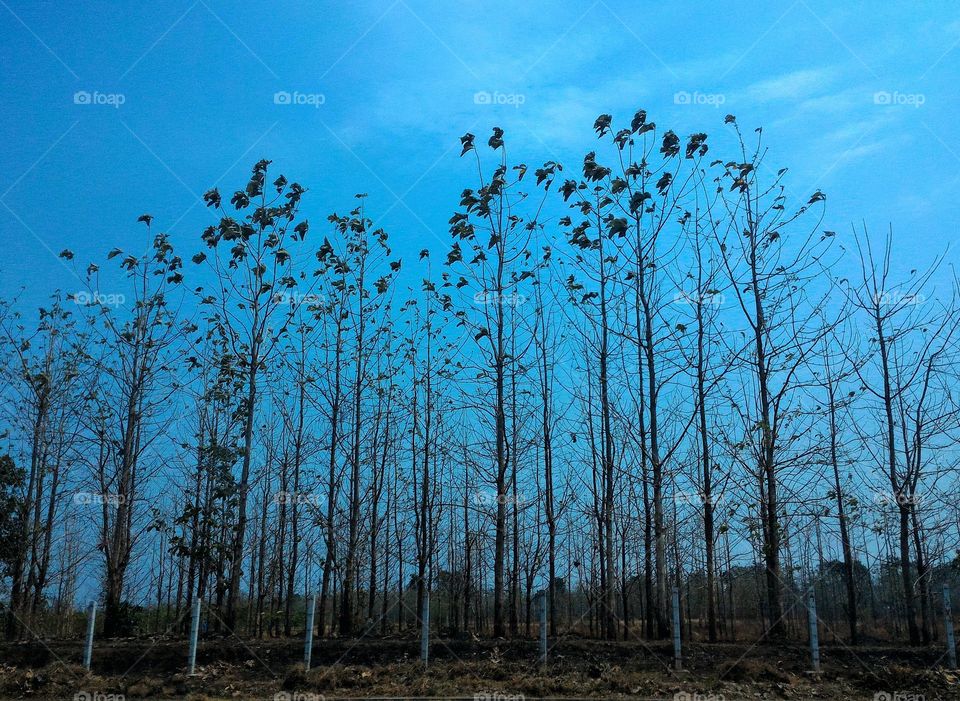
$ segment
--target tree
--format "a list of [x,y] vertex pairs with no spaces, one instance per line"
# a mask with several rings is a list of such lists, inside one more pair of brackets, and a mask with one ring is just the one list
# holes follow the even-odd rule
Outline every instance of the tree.
[[[863,388],[879,403],[878,412],[881,416],[879,436],[885,452],[872,455],[885,471],[890,490],[888,504],[895,505],[898,515],[899,541],[899,561],[909,639],[912,644],[928,643],[931,637],[930,607],[926,588],[928,572],[918,519],[918,487],[929,461],[928,454],[940,446],[952,444],[956,421],[957,407],[949,388],[953,380],[958,313],[955,290],[943,301],[928,300],[923,292],[939,265],[939,259],[923,272],[912,271],[901,279],[896,279],[892,267],[892,233],[888,235],[881,253],[876,255],[865,231],[863,240],[857,239],[861,273],[856,285],[846,285],[848,299],[865,320],[870,334],[865,355],[854,364]],[[920,588],[923,625],[918,628],[916,618],[917,583]],[[911,533],[916,560],[917,580],[913,578],[911,558]]]
[[795,405],[797,390],[808,382],[800,372],[826,332],[817,314],[830,290],[818,290],[810,283],[827,263],[823,259],[833,234],[818,234],[819,218],[812,226],[804,223],[802,217],[814,205],[822,206],[826,196],[817,190],[804,205],[788,210],[783,168],[767,177],[762,130],[758,129],[756,143],[748,149],[732,115],[725,120],[735,126],[739,142],[738,159],[722,163],[722,174],[716,179],[718,191],[723,193],[724,227],[717,235],[722,264],[752,348],[740,368],[744,375],[744,395],[742,403],[734,404],[744,425],[741,459],[757,481],[767,604],[767,636],[778,639],[784,635],[783,604],[784,582],[781,561],[781,530],[780,474],[796,455],[790,453],[802,435],[795,423],[802,415],[801,407]]
[[[139,257],[114,248],[107,258],[119,257],[122,274],[129,280],[129,316],[123,316],[102,303],[90,306],[92,324],[102,327],[101,341],[95,345],[97,355],[86,356],[99,381],[92,392],[94,408],[88,427],[91,440],[95,502],[100,508],[99,548],[104,555],[104,632],[107,637],[130,634],[133,624],[125,598],[128,572],[139,531],[136,524],[137,506],[146,496],[145,489],[152,475],[144,457],[164,433],[170,417],[165,413],[170,399],[179,388],[174,371],[177,345],[188,322],[178,319],[167,298],[182,281],[182,263],[165,233],[153,235],[148,251]],[[92,299],[100,286],[98,266],[91,265],[86,273]],[[152,217],[145,214],[138,219],[145,224],[150,238]]]
[[[5,580],[11,576],[22,551],[22,529],[23,497],[21,496],[25,475],[23,470],[17,467],[13,460],[7,453],[0,457],[0,580]],[[6,612],[10,620],[6,624],[11,627],[15,626],[15,613],[12,607]]]
[[248,517],[247,511],[253,453],[253,437],[258,405],[258,382],[262,371],[269,365],[301,302],[285,305],[282,292],[296,289],[302,295],[310,294],[310,285],[301,282],[305,276],[297,276],[294,269],[294,256],[287,246],[302,245],[309,228],[307,220],[297,221],[304,188],[280,175],[274,180],[272,188],[265,184],[270,161],[260,160],[253,168],[251,177],[245,188],[234,193],[229,203],[244,216],[239,221],[228,215],[219,191],[215,188],[205,193],[204,202],[220,216],[218,224],[207,228],[201,237],[212,257],[201,251],[192,258],[196,264],[207,262],[217,281],[213,293],[203,296],[201,304],[211,307],[210,318],[221,326],[244,379],[242,463],[237,487],[238,497],[236,519],[233,530],[225,619],[226,626],[233,631],[236,624]]
[[472,151],[476,157],[479,185],[476,190],[468,188],[463,191],[460,204],[463,209],[450,218],[450,233],[455,240],[445,262],[460,276],[455,286],[473,291],[474,309],[457,309],[456,318],[472,335],[482,360],[483,376],[491,381],[493,393],[491,410],[494,427],[494,479],[497,495],[494,556],[494,636],[504,636],[505,630],[503,604],[507,525],[508,477],[511,458],[507,432],[506,414],[507,404],[506,383],[510,360],[507,342],[510,329],[506,308],[521,297],[524,281],[534,276],[532,270],[523,267],[531,258],[528,243],[552,180],[560,166],[550,161],[536,171],[537,186],[544,185],[544,195],[528,220],[516,212],[528,196],[519,187],[528,168],[522,163],[509,168],[514,178],[508,178],[508,164],[503,130],[495,126],[487,145],[500,153],[500,162],[487,182],[472,134],[461,136],[462,156]]
[[827,418],[827,437],[828,453],[826,459],[832,471],[833,485],[832,495],[835,501],[843,556],[842,566],[846,596],[846,614],[851,644],[858,644],[858,610],[855,571],[856,562],[853,555],[847,502],[849,498],[844,480],[841,475],[842,465],[848,462],[843,453],[841,421],[849,415],[851,405],[856,397],[856,391],[843,392],[843,383],[850,381],[855,372],[854,368],[846,359],[843,352],[839,350],[848,346],[849,340],[837,333],[831,333],[823,338],[821,354],[815,360],[821,367],[813,372],[819,377],[825,400],[825,411]]
[[[2,371],[3,379],[13,392],[14,402],[9,404],[6,421],[24,441],[29,468],[19,486],[16,512],[10,516],[7,526],[20,529],[7,543],[15,549],[10,560],[11,596],[6,625],[6,637],[15,638],[41,607],[48,580],[53,552],[53,539],[57,518],[61,512],[69,464],[76,458],[80,417],[88,381],[81,372],[83,336],[77,333],[75,317],[65,309],[57,293],[50,308],[40,307],[37,328],[28,332],[16,313],[2,319],[2,331],[10,359]],[[7,475],[12,479],[18,471],[13,466]]]
[[[347,287],[356,299],[352,314],[354,336],[353,425],[351,440],[348,510],[348,535],[344,563],[344,577],[339,618],[339,628],[342,635],[351,635],[354,627],[354,598],[359,540],[361,498],[361,445],[363,438],[362,412],[365,388],[370,383],[369,366],[372,353],[379,343],[382,329],[375,327],[372,331],[367,327],[371,319],[382,312],[392,272],[375,277],[384,257],[390,255],[387,233],[381,229],[371,230],[373,221],[365,217],[362,205],[343,218],[332,214],[329,218],[340,234],[346,238],[346,255],[339,260],[351,277]],[[357,195],[362,200],[365,195]]]

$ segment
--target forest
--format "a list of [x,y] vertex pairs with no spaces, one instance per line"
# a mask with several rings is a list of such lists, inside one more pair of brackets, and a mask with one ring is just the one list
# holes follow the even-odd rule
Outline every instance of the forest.
[[716,137],[677,134],[640,110],[631,116],[599,115],[581,163],[514,163],[503,129],[460,137],[462,182],[452,184],[447,240],[424,239],[418,257],[396,255],[372,197],[334,204],[261,159],[234,192],[212,188],[203,195],[211,224],[177,249],[163,222],[146,213],[130,225],[127,245],[90,262],[59,252],[70,274],[39,310],[9,298],[0,305],[2,440],[0,467],[0,610],[7,640],[81,638],[88,601],[99,603],[98,637],[185,636],[194,601],[203,601],[202,636],[275,639],[303,635],[306,600],[315,595],[318,639],[415,635],[429,605],[434,634],[451,639],[534,639],[540,602],[546,601],[549,636],[648,641],[671,638],[671,593],[677,589],[685,641],[807,641],[807,595],[814,593],[823,639],[855,644],[943,645],[945,586],[960,592],[958,280],[948,250],[916,250],[908,261],[892,255],[895,232],[829,223],[827,192],[791,192],[786,164],[773,163],[763,128],[741,127],[732,114],[715,121]]

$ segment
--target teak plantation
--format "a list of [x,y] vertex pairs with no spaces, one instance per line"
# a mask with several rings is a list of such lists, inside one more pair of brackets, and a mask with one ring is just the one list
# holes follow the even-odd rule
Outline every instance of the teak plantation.
[[462,136],[462,195],[450,205],[449,243],[425,245],[412,275],[376,221],[379,204],[364,195],[319,222],[303,214],[312,192],[262,159],[234,193],[211,188],[202,198],[216,219],[187,250],[175,250],[162,222],[146,213],[130,226],[129,245],[87,262],[65,249],[59,257],[84,280],[82,291],[52,291],[49,304],[31,314],[10,300],[0,308],[4,440],[0,521],[7,638],[80,638],[88,599],[99,601],[98,638],[187,635],[195,599],[203,602],[201,637],[279,638],[303,636],[306,601],[316,596],[315,639],[417,636],[427,604],[438,639],[535,639],[540,596],[546,596],[548,636],[653,641],[672,638],[675,588],[684,641],[807,643],[807,595],[814,594],[822,637],[831,641],[944,646],[943,587],[960,591],[957,449],[960,426],[957,279],[937,251],[918,251],[907,272],[891,256],[891,234],[825,230],[825,192],[790,193],[781,164],[770,164],[763,129],[741,129],[733,115],[719,120],[720,146],[704,132],[681,137],[640,110],[625,120],[601,114],[582,163],[513,163],[504,130]]

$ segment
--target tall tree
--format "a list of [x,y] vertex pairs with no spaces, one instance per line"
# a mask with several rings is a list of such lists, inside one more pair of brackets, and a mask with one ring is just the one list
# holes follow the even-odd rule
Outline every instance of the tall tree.
[[[133,623],[125,600],[128,570],[138,532],[136,528],[137,503],[147,498],[146,489],[156,465],[145,465],[145,452],[155,450],[173,418],[168,403],[180,387],[175,371],[180,339],[190,321],[179,318],[169,297],[182,281],[182,263],[165,233],[154,235],[145,254],[137,256],[114,248],[107,258],[121,257],[120,267],[128,281],[129,300],[123,297],[128,309],[115,310],[102,304],[94,304],[92,322],[102,330],[101,342],[96,345],[96,355],[89,354],[89,361],[100,380],[93,392],[95,405],[90,430],[93,441],[93,478],[100,508],[100,530],[99,547],[104,557],[104,630],[107,637],[130,634]],[[101,287],[98,267],[91,264],[87,276],[91,299]],[[145,224],[150,238],[152,217],[144,214],[139,220]]]
[[203,201],[219,215],[219,223],[204,230],[202,239],[211,255],[201,252],[192,257],[195,263],[207,261],[216,281],[212,292],[203,296],[201,303],[210,307],[210,317],[221,325],[244,380],[242,458],[237,486],[238,500],[229,561],[230,569],[224,622],[230,630],[236,628],[248,517],[247,508],[254,448],[253,441],[258,402],[258,384],[261,372],[269,365],[300,304],[286,304],[281,293],[296,289],[302,296],[311,290],[294,271],[294,256],[287,246],[302,244],[308,230],[307,220],[297,221],[304,188],[279,175],[270,186],[265,183],[270,161],[262,160],[255,164],[246,187],[234,193],[229,202],[243,215],[239,221],[228,214],[219,191],[215,188],[205,193]]
[[[940,264],[940,258],[924,271],[897,275],[892,266],[892,234],[887,235],[883,249],[877,254],[865,232],[857,244],[860,255],[860,277],[856,284],[847,286],[848,298],[865,320],[869,335],[866,356],[854,364],[863,387],[879,403],[880,425],[879,437],[885,452],[873,455],[883,467],[890,490],[889,500],[897,509],[899,538],[899,563],[907,627],[911,644],[928,643],[931,636],[929,604],[924,595],[927,573],[917,518],[918,486],[928,462],[927,453],[950,436],[955,427],[956,405],[948,388],[953,378],[953,354],[956,350],[957,308],[955,292],[937,302],[925,296],[924,291]],[[917,584],[920,588],[923,626],[916,625]],[[911,558],[911,535],[917,571],[914,579]]]
[[488,181],[475,145],[475,135],[468,133],[461,137],[462,155],[473,152],[476,157],[479,184],[476,190],[469,188],[463,191],[460,204],[463,210],[455,213],[450,220],[450,231],[454,241],[446,262],[459,277],[457,289],[465,287],[473,293],[474,309],[457,309],[457,318],[472,334],[482,361],[482,372],[492,386],[492,407],[494,430],[494,482],[497,494],[494,554],[493,630],[496,637],[505,635],[504,602],[508,491],[511,457],[507,431],[507,377],[510,363],[508,343],[510,321],[505,309],[522,295],[525,281],[534,274],[526,265],[532,256],[528,244],[549,187],[560,166],[550,161],[536,171],[537,186],[545,185],[543,196],[525,219],[521,207],[528,195],[519,188],[528,168],[523,164],[508,166],[503,130],[496,126],[487,143],[492,150],[499,151],[499,162]]
[[748,148],[731,114],[725,120],[735,126],[739,142],[738,158],[724,163],[716,183],[723,194],[724,226],[717,235],[722,264],[752,348],[741,367],[744,377],[744,398],[738,406],[745,428],[743,459],[758,484],[767,614],[766,634],[773,639],[785,635],[783,596],[786,585],[781,561],[783,508],[780,502],[780,474],[797,458],[795,447],[803,433],[796,430],[797,389],[805,385],[802,369],[826,332],[817,313],[830,291],[811,285],[828,261],[822,260],[833,234],[818,232],[821,217],[803,218],[811,207],[824,203],[826,196],[817,190],[804,205],[787,210],[787,192],[783,180],[786,168],[767,177],[762,131],[758,128],[756,142]]

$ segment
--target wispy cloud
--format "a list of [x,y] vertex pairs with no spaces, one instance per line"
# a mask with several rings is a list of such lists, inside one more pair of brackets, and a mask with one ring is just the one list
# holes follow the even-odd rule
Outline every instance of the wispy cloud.
[[841,76],[841,70],[833,65],[819,68],[794,71],[755,82],[743,89],[734,92],[734,98],[738,101],[761,102],[784,101],[800,101],[820,94]]

